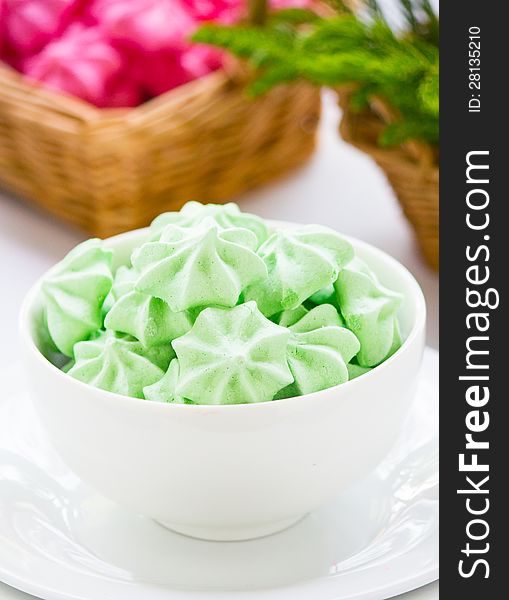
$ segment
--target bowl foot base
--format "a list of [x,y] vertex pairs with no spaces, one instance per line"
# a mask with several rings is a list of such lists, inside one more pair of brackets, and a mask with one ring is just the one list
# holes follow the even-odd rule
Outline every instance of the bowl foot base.
[[170,530],[183,535],[194,538],[211,541],[241,541],[258,538],[277,533],[286,529],[300,521],[305,515],[300,516],[273,522],[249,526],[235,527],[231,528],[225,527],[207,527],[177,524],[160,521],[155,521],[160,525]]

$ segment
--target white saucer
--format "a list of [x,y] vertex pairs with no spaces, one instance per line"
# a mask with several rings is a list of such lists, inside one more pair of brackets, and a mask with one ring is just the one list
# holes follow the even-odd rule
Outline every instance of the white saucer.
[[173,600],[177,599],[240,600],[382,600],[428,583],[438,578],[438,353],[427,348],[415,401],[406,427],[390,456],[376,471],[337,500],[282,533],[249,542],[205,542],[178,535],[141,516],[131,514],[87,488],[55,455],[39,426],[26,394],[19,366],[1,374],[3,393],[0,402],[0,581],[46,600]]

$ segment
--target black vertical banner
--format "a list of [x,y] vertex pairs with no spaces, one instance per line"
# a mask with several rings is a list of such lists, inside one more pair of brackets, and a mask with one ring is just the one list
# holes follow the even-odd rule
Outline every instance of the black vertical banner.
[[441,51],[440,96],[441,100],[440,187],[441,231],[440,279],[441,313],[441,412],[441,497],[440,588],[444,598],[496,600],[507,595],[505,589],[509,572],[507,548],[509,501],[509,392],[509,329],[505,320],[509,271],[509,104],[507,99],[509,31],[501,11],[505,3],[445,0],[441,5]]

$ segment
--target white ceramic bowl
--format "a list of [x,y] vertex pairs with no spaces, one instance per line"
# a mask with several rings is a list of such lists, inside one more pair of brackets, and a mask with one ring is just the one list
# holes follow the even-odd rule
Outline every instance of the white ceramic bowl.
[[[201,538],[217,540],[240,540],[266,535],[285,528],[349,486],[380,463],[397,437],[412,399],[424,344],[425,305],[421,289],[411,274],[393,258],[366,243],[351,239],[357,254],[369,264],[384,284],[404,295],[400,316],[405,342],[393,356],[372,371],[347,383],[305,396],[258,404],[207,406],[156,403],[122,396],[92,387],[70,377],[49,362],[39,351],[35,324],[41,315],[40,280],[29,293],[21,310],[21,333],[29,382],[37,411],[54,445],[61,457],[80,478],[106,496],[179,532]],[[138,230],[111,238],[106,242],[114,251],[115,266],[127,262],[132,249],[146,238],[147,230]]]

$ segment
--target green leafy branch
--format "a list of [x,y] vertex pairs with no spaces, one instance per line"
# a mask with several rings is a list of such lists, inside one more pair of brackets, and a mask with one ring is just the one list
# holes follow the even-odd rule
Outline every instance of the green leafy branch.
[[252,95],[260,94],[281,83],[302,79],[319,86],[338,87],[347,84],[355,84],[358,90],[353,100],[357,108],[362,109],[373,95],[381,98],[394,109],[399,118],[386,129],[380,141],[384,144],[395,144],[410,139],[424,140],[432,144],[438,144],[438,58],[438,42],[439,22],[428,0],[399,0],[406,28],[400,32],[392,30],[376,0],[366,0],[361,11],[354,12],[340,0],[332,0],[341,12],[326,19],[309,10],[289,9],[270,15],[263,26],[243,24],[234,26],[204,25],[194,36],[194,41],[215,45],[249,61],[257,70],[257,76],[250,88]]

